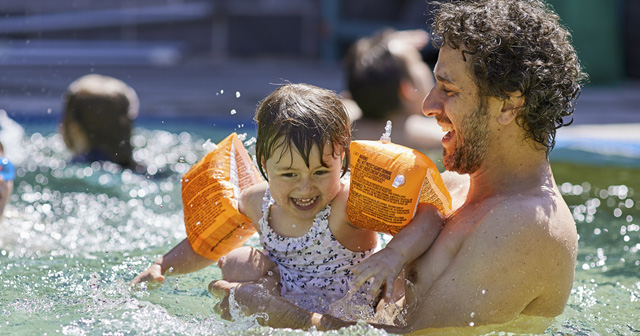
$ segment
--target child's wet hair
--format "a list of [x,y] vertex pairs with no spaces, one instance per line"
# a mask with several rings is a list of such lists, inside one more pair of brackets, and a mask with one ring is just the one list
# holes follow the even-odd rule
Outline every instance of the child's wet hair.
[[[302,156],[307,166],[309,166],[309,158],[312,147],[316,144],[322,154],[325,145],[333,145],[333,155],[345,154],[342,170],[344,174],[349,166],[350,153],[349,146],[351,139],[351,127],[350,120],[345,107],[336,93],[332,91],[307,84],[287,84],[282,85],[262,101],[256,112],[255,119],[257,126],[256,158],[261,175],[268,179],[263,165],[278,148],[283,148],[282,155],[293,146]],[[322,164],[326,166],[325,162],[321,160]]]

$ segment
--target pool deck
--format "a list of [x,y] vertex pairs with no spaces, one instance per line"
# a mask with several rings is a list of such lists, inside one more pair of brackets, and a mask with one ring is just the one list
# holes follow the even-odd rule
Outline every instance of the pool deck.
[[[215,119],[241,123],[250,122],[257,102],[271,92],[275,84],[285,82],[305,82],[339,91],[343,90],[341,64],[330,64],[312,60],[255,58],[249,59],[217,59],[209,57],[191,57],[168,64],[157,65],[131,64],[50,64],[0,65],[0,109],[4,109],[14,119],[19,121],[46,120],[59,120],[61,104],[60,100],[67,85],[76,78],[87,73],[98,73],[114,76],[124,80],[137,90],[141,103],[140,118],[165,120],[188,119]],[[587,86],[578,101],[574,118],[574,125],[561,129],[558,134],[559,145],[565,139],[573,140],[580,139],[618,141],[640,145],[640,79],[607,86]]]

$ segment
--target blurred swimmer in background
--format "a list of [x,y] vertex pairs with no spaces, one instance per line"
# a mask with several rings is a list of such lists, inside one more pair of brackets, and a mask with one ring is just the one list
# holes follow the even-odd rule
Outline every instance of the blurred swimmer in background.
[[130,139],[132,134],[133,122],[139,111],[139,99],[134,89],[122,81],[112,77],[95,74],[90,74],[79,78],[70,84],[64,97],[62,122],[60,126],[60,132],[68,149],[73,153],[73,162],[109,161],[120,165],[124,168],[130,168],[139,170],[133,156],[133,151]]
[[428,118],[422,114],[422,103],[424,98],[434,85],[433,73],[430,68],[424,61],[420,52],[429,42],[430,38],[427,32],[421,29],[400,31],[388,28],[373,35],[361,38],[351,45],[344,60],[347,91],[342,93],[351,118],[354,125],[353,136],[355,140],[376,140],[384,129],[387,120],[391,121],[395,131],[392,135],[392,142],[420,150],[426,149],[439,148],[443,133],[434,118]]

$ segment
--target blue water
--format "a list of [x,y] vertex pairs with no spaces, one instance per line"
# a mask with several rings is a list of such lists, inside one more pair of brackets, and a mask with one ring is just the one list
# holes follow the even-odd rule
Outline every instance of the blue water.
[[[335,332],[308,332],[260,327],[249,317],[233,323],[219,319],[213,310],[216,301],[206,290],[207,284],[221,275],[215,266],[192,274],[171,278],[158,288],[141,291],[130,290],[128,281],[185,237],[180,194],[180,177],[194,163],[204,155],[206,139],[217,142],[232,131],[246,134],[246,142],[251,140],[254,125],[245,124],[217,125],[213,122],[192,124],[166,123],[159,121],[136,128],[133,141],[136,146],[135,157],[156,173],[142,175],[120,170],[112,165],[80,165],[68,163],[70,157],[53,125],[26,126],[26,134],[16,143],[26,154],[23,162],[16,162],[17,176],[11,201],[0,224],[0,334],[62,335],[207,335],[216,334],[237,335],[258,334],[281,335],[301,334],[314,335],[386,335],[381,331],[362,325]],[[574,288],[564,313],[555,320],[545,335],[630,335],[640,333],[640,177],[640,165],[613,166],[605,160],[594,165],[554,156],[552,162],[557,181],[574,214],[580,236],[579,251]],[[255,237],[247,244],[258,246]]]

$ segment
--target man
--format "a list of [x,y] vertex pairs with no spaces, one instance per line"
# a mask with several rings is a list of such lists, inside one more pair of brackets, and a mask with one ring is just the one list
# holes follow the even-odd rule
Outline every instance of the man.
[[[412,332],[431,328],[497,325],[502,326],[512,325],[526,317],[544,321],[533,332],[542,332],[552,318],[562,313],[572,287],[577,251],[577,234],[572,215],[556,186],[547,155],[554,145],[556,128],[566,125],[563,118],[571,115],[585,74],[581,70],[567,30],[560,25],[558,17],[540,0],[469,0],[442,4],[436,9],[433,33],[440,52],[435,70],[436,84],[424,101],[423,112],[435,118],[446,133],[442,140],[444,165],[447,170],[469,175],[470,183],[463,203],[447,218],[442,231],[430,249],[405,268],[406,293],[399,301],[407,312],[393,325],[379,325],[392,333]],[[220,280],[209,285],[213,293],[235,289],[235,299],[249,312],[265,312],[270,315],[265,324],[277,327],[307,328],[313,325],[321,329],[338,328],[350,324],[329,316],[316,314],[298,309],[277,296],[273,279],[266,279],[261,283],[228,283]],[[449,179],[449,185],[455,190],[466,187]],[[420,212],[414,220],[421,220]]]

